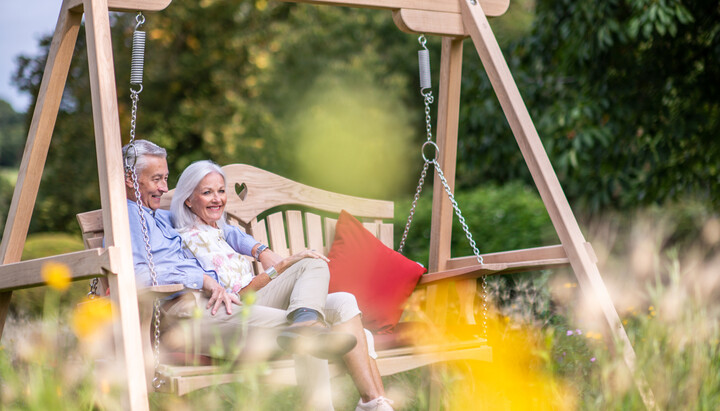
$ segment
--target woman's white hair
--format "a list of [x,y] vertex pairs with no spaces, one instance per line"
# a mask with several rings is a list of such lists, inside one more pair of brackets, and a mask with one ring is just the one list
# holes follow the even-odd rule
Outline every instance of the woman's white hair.
[[131,166],[134,164],[137,175],[138,173],[139,175],[146,165],[146,156],[154,156],[166,159],[167,157],[167,153],[165,149],[147,140],[136,140],[133,144],[133,148],[130,148],[130,144],[125,145],[122,149],[122,151],[124,162],[123,166],[126,166],[125,162]]
[[[221,175],[224,181],[226,180],[225,174],[217,164],[209,160],[201,160],[193,163],[186,168],[180,176],[172,198],[170,209],[174,226],[178,230],[193,226],[196,221],[196,216],[185,203],[192,195],[198,184],[209,174],[215,172]],[[223,230],[226,223],[225,213],[216,224]]]

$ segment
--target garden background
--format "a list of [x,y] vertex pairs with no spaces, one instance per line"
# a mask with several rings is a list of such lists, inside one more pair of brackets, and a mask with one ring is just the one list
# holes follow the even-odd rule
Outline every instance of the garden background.
[[[720,7],[716,1],[644,0],[522,0],[511,2],[509,13],[490,22],[569,201],[600,260],[600,269],[636,350],[639,363],[662,409],[713,409],[720,400],[718,341],[720,244]],[[422,163],[419,148],[425,137],[424,116],[417,78],[417,37],[400,32],[387,12],[280,3],[266,0],[176,0],[165,11],[147,15],[148,44],[137,134],[168,148],[171,188],[184,167],[196,160],[210,158],[221,164],[245,162],[326,190],[396,201],[396,230],[403,228]],[[527,354],[518,371],[528,386],[541,385],[540,404],[583,409],[636,408],[643,406],[621,364],[611,357],[596,322],[584,316],[581,294],[572,274],[543,272],[489,279],[498,341]],[[482,253],[559,243],[472,43],[465,42],[458,151],[457,198]],[[73,358],[72,309],[87,291],[87,283],[76,283],[67,290],[37,289],[14,292],[11,313],[0,347],[0,404],[8,409],[96,404],[113,409],[118,399],[85,374],[71,381],[49,377],[58,369],[43,362]],[[85,39],[80,32],[23,259],[82,249],[75,213],[100,208],[94,145]],[[21,114],[0,100],[0,230],[4,225],[33,107]],[[224,408],[258,409],[293,403],[293,390],[282,390],[267,398],[261,388],[246,385],[215,388],[180,400],[153,395],[153,406],[162,409],[215,400]],[[523,393],[504,385],[493,386],[491,376],[518,377],[498,370],[521,360],[496,348],[496,363],[447,369],[446,409],[463,409],[458,383],[468,371],[515,410]],[[112,14],[113,44],[124,142],[129,128],[129,64],[134,15]],[[427,369],[388,378],[385,383],[396,391],[402,409],[423,409],[426,405]],[[17,57],[14,80],[19,91],[36,96],[49,44],[48,36],[41,41],[43,53]],[[424,189],[407,248],[410,258],[427,263],[431,189]],[[453,256],[471,254],[459,226],[453,235]],[[436,85],[441,41],[431,37],[429,43]],[[473,391],[478,407],[496,408],[485,391]],[[39,347],[30,354],[16,347],[28,344]],[[352,392],[352,385],[341,381],[339,391]],[[33,329],[43,336],[31,344]]]

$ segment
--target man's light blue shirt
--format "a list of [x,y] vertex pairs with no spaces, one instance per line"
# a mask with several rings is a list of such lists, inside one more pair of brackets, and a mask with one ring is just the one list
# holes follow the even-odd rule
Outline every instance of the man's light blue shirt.
[[[182,240],[179,234],[172,226],[170,212],[166,210],[153,210],[143,207],[145,221],[158,284],[183,284],[186,288],[195,289],[201,289],[203,285],[203,275],[208,274],[212,279],[218,280],[217,274],[211,270],[204,270],[195,258],[186,256],[182,246]],[[152,285],[140,218],[137,204],[133,201],[127,200],[134,265],[138,285]],[[224,230],[226,240],[234,250],[241,254],[251,255],[251,250],[258,242],[252,237],[236,227],[227,225]]]

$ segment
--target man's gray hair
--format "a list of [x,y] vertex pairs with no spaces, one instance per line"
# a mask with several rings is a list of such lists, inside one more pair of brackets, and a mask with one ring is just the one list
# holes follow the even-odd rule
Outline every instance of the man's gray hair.
[[[188,227],[192,227],[195,223],[196,217],[189,207],[185,206],[185,201],[190,198],[198,184],[209,174],[215,172],[221,175],[226,182],[226,177],[220,166],[209,160],[201,160],[193,163],[186,168],[180,176],[172,198],[170,209],[172,216],[173,224],[176,229],[181,230]],[[222,230],[226,223],[226,218],[224,213],[222,217],[217,223]]]
[[128,164],[131,166],[135,163],[135,170],[138,175],[146,165],[146,157],[151,156],[160,157],[166,160],[167,156],[167,153],[165,149],[147,140],[136,140],[134,143],[134,148],[130,148],[130,144],[123,146],[122,150],[124,165]]

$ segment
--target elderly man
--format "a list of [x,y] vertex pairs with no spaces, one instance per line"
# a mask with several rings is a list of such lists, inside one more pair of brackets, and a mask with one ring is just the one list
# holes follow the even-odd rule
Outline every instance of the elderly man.
[[[183,251],[181,238],[172,225],[169,211],[159,209],[161,197],[168,192],[168,169],[165,149],[145,140],[136,140],[132,147],[123,146],[123,155],[129,164],[134,164],[137,179],[133,182],[132,173],[128,172],[126,178],[126,189],[135,271],[139,284],[150,285],[152,281],[138,203],[139,197],[142,208],[146,231],[158,284],[183,284],[187,291],[165,302],[161,308],[162,317],[161,325],[164,335],[176,338],[163,338],[164,343],[180,350],[186,344],[193,344],[195,352],[210,356],[212,350],[230,354],[245,346],[255,353],[261,348],[260,352],[276,351],[275,340],[251,338],[251,343],[246,339],[254,333],[242,333],[248,326],[241,309],[233,309],[233,304],[242,305],[237,295],[228,292],[219,284],[216,272],[203,269],[196,259],[187,257]],[[317,409],[331,409],[328,366],[327,361],[305,355],[296,355],[297,379],[304,390],[311,407]],[[260,245],[250,235],[225,239],[239,249],[246,250],[254,256]],[[198,317],[195,312],[202,313],[196,326],[200,328],[199,342],[194,334],[194,340],[186,341],[182,325]],[[257,330],[256,335],[275,335],[272,330]],[[219,334],[224,347],[213,347]]]

